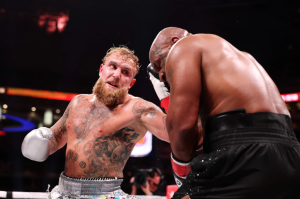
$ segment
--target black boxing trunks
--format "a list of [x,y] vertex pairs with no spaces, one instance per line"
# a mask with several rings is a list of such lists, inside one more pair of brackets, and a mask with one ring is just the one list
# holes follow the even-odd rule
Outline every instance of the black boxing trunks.
[[191,199],[198,198],[263,199],[289,199],[300,198],[300,145],[294,134],[290,117],[286,115],[268,112],[252,113],[246,113],[244,109],[237,110],[226,112],[213,116],[208,119],[205,127],[204,150],[204,154],[194,158],[191,164],[192,170],[187,177],[186,180],[174,195],[172,199],[178,199],[183,197],[189,195]]

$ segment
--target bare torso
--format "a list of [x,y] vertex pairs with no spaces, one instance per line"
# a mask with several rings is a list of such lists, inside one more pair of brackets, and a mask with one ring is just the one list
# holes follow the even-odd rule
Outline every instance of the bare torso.
[[[65,129],[67,136],[67,143],[65,169],[65,174],[70,177],[81,178],[112,177],[123,177],[123,169],[135,145],[145,134],[147,130],[141,123],[139,119],[142,113],[145,114],[145,108],[148,108],[146,115],[150,116],[157,111],[153,106],[154,113],[151,113],[152,108],[146,107],[149,105],[143,99],[128,96],[125,104],[119,105],[115,108],[111,109],[99,103],[94,97],[94,95],[81,95],[76,97],[69,106],[65,112],[66,120],[62,122],[62,126],[53,126],[54,132],[59,132],[57,128]],[[56,133],[56,137],[60,137]],[[63,133],[64,131],[59,131]]]
[[200,43],[199,48],[202,52],[201,73],[202,87],[199,113],[201,118],[204,120],[208,117],[226,111],[243,108],[245,109],[247,113],[262,112],[272,112],[290,115],[281,97],[277,87],[261,65],[249,54],[238,50],[227,41],[217,36],[208,34],[198,34],[190,37]]

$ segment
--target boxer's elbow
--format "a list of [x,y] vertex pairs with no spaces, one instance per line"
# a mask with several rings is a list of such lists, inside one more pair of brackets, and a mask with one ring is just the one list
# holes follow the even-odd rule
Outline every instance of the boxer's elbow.
[[179,142],[186,146],[192,144],[197,140],[197,127],[196,123],[190,123],[176,124],[174,123],[173,125],[169,125],[170,130],[169,128],[168,130],[170,139],[170,142]]
[[185,134],[185,132],[191,132],[196,130],[197,128],[198,121],[198,117],[187,116],[183,117],[167,117],[170,115],[167,115],[166,125],[167,127],[168,132],[172,131],[174,130],[178,132],[183,132],[181,133]]
[[50,147],[50,155],[51,155],[57,151],[58,149],[58,142],[55,136],[53,136],[53,137],[50,141],[49,139]]
[[175,155],[175,157],[183,161],[189,161],[192,157],[195,151],[195,147],[197,140],[197,136],[195,133],[195,128],[191,128],[191,127],[186,126],[178,129],[173,129],[169,134],[171,147],[173,152]]
[[55,134],[58,133],[54,131],[54,133],[53,137],[49,140],[50,148],[50,155],[51,155],[57,151],[58,150],[65,146],[67,142],[67,136],[65,135],[61,136],[63,137],[59,137]]
[[169,136],[167,131],[165,130],[162,131],[161,129],[160,131],[157,132],[159,133],[155,133],[155,131],[151,132],[150,130],[150,132],[154,134],[152,135],[154,135],[159,139],[166,142],[170,143],[170,141]]
[[165,131],[161,137],[161,140],[166,142],[170,143],[170,139],[167,131]]

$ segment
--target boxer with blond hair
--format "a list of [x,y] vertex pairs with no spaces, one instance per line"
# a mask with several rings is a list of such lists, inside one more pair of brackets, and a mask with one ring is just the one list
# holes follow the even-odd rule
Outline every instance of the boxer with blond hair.
[[25,137],[22,146],[22,152],[24,156],[32,160],[41,162],[67,144],[65,160],[65,167],[60,176],[59,185],[54,188],[49,195],[49,199],[60,198],[99,198],[108,197],[121,199],[130,198],[134,198],[134,196],[129,196],[122,191],[120,187],[123,176],[123,169],[136,143],[149,131],[154,135],[160,139],[168,142],[169,140],[164,121],[165,115],[159,108],[152,103],[137,97],[128,94],[128,90],[133,86],[136,80],[134,78],[139,69],[138,59],[134,54],[134,52],[125,47],[113,47],[107,53],[100,67],[98,80],[93,88],[93,94],[84,94],[76,96],[69,104],[62,117],[50,128],[42,127],[32,131]]

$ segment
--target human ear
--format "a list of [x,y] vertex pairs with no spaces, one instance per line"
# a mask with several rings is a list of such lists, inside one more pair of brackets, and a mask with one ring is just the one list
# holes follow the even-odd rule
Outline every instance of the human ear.
[[137,79],[133,79],[130,84],[129,89],[135,84],[136,80]]
[[101,73],[102,73],[104,64],[101,64],[99,70],[99,77]]
[[176,43],[179,39],[178,37],[172,37],[171,42],[172,40],[172,45]]

